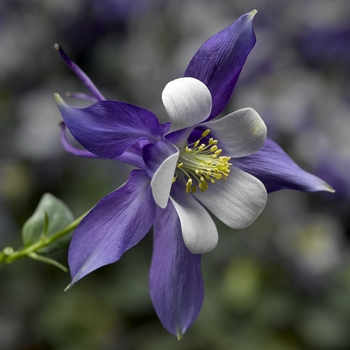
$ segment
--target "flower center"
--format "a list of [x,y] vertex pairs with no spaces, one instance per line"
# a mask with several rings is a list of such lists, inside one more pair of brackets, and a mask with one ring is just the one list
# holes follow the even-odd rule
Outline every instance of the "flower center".
[[195,192],[198,186],[203,193],[208,189],[208,182],[214,184],[216,180],[226,180],[226,179],[230,172],[231,163],[228,162],[232,159],[229,157],[219,155],[223,152],[218,146],[218,141],[211,138],[208,140],[207,144],[201,142],[203,138],[209,135],[210,131],[208,128],[197,141],[184,147],[184,149],[180,151],[180,155],[177,163],[176,174],[173,179],[173,183],[175,182],[180,171],[184,174],[187,179],[186,186],[186,193]]

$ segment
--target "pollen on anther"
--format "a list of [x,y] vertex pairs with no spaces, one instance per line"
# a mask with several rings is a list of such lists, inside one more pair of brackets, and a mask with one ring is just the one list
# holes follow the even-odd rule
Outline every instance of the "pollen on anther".
[[192,185],[192,179],[188,179],[187,183],[186,184],[186,193],[189,193],[191,189]]
[[210,129],[205,130],[202,134],[202,137],[206,137],[210,132]]
[[[187,179],[186,186],[186,193],[195,192],[197,187],[203,192],[209,189],[209,184],[214,184],[217,180],[226,179],[230,172],[229,168],[232,164],[228,163],[232,158],[225,156],[220,156],[223,150],[218,147],[218,140],[211,138],[201,143],[201,140],[209,134],[210,130],[208,129],[203,132],[201,137],[193,143],[187,145],[180,154],[179,161],[176,168],[180,170]],[[177,181],[175,177],[173,181]]]

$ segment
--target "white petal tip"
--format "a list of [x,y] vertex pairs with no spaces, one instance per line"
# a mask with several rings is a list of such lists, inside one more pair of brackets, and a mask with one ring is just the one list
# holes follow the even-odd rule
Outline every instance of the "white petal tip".
[[197,192],[193,195],[219,219],[225,224],[231,228],[236,229],[242,229],[252,224],[262,212],[267,202],[267,192],[265,186],[255,177],[237,168],[232,167],[230,174],[225,181],[222,180],[218,181],[204,193]]
[[202,254],[210,252],[217,246],[218,240],[218,236],[217,238],[210,241],[206,241],[204,242],[200,240],[199,240],[195,242],[186,242],[185,240],[185,244],[186,246],[192,254]]
[[212,99],[210,91],[204,83],[192,77],[182,77],[169,82],[165,87],[162,93],[162,100],[168,115],[171,122],[171,128],[169,132],[171,132],[189,127],[197,124],[208,118],[211,112],[212,106]]
[[[202,254],[210,252],[217,246],[219,238],[217,229],[215,224],[210,217],[206,211],[206,215],[208,215],[208,219],[207,225],[203,225],[199,224],[198,228],[201,227],[201,230],[195,231],[193,227],[189,230],[188,227],[183,227],[183,236],[185,244],[191,253],[196,254]],[[196,220],[202,220],[199,216]],[[204,217],[202,221],[207,221]]]
[[158,206],[163,209],[167,206],[168,202],[174,174],[179,154],[178,149],[176,152],[165,159],[154,174],[151,183],[152,194],[155,201]]
[[175,187],[170,198],[178,214],[180,220],[183,239],[186,246],[192,254],[203,254],[212,251],[216,246],[218,242],[218,233],[216,225],[207,211],[191,194],[187,194],[183,191],[179,190]]

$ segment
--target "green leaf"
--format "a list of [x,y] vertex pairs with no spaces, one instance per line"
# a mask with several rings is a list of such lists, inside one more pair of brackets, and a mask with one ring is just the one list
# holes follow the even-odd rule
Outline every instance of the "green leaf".
[[[25,248],[26,247],[43,239],[48,238],[57,232],[63,229],[67,226],[74,220],[74,216],[66,205],[62,201],[47,192],[41,199],[33,215],[25,223],[22,230],[22,237]],[[51,244],[38,250],[38,253],[46,254],[58,250],[68,243],[71,237],[71,234],[67,234]]]

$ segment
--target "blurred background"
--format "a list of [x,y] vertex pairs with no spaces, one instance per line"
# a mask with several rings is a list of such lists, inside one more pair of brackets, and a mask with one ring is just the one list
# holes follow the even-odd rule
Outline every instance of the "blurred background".
[[[53,48],[55,42],[60,43],[67,53],[91,78],[106,97],[130,102],[151,110],[165,122],[165,114],[160,97],[166,83],[182,75],[191,57],[204,41],[246,12],[257,9],[258,13],[254,19],[257,43],[248,59],[227,110],[231,111],[248,106],[257,110],[267,124],[269,137],[278,142],[299,165],[330,183],[336,190],[336,194],[283,191],[271,194],[266,208],[258,220],[246,230],[234,231],[219,223],[220,241],[216,249],[202,258],[206,293],[203,308],[197,321],[180,342],[164,330],[152,307],[148,290],[148,276],[152,247],[152,234],[148,235],[140,244],[125,254],[119,262],[96,271],[78,283],[67,293],[62,292],[70,281],[70,276],[51,266],[25,259],[0,268],[0,350],[91,350],[207,350],[325,350],[350,349],[350,256],[349,251],[350,209],[350,8],[348,0],[98,0],[0,0],[0,248],[11,246],[16,249],[21,245],[20,228],[34,210],[43,193],[49,192],[63,200],[77,217],[126,180],[130,167],[114,162],[75,158],[62,149],[59,138],[60,116],[53,98],[53,92],[86,91],[82,84],[64,63]],[[66,265],[67,248],[51,256]]]

